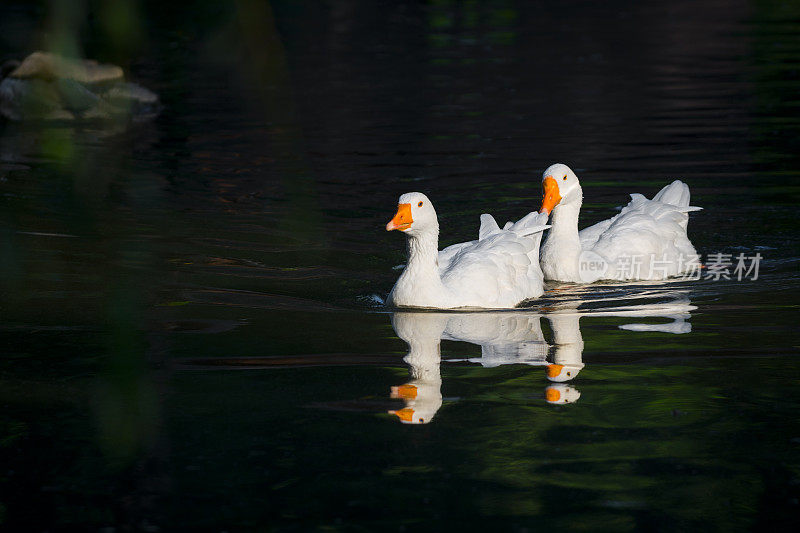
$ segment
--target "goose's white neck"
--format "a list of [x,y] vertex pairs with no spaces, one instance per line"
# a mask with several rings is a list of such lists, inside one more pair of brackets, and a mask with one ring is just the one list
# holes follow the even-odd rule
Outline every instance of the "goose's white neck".
[[580,315],[576,313],[553,313],[547,316],[550,323],[553,334],[553,343],[556,345],[576,344],[578,343],[582,345],[583,341],[579,323]]
[[[407,271],[411,268],[423,270],[428,270],[439,269],[436,264],[438,255],[438,227],[437,229],[424,232],[414,235],[408,235],[407,242],[408,263],[405,271]],[[438,277],[438,270],[436,270],[437,275]]]
[[581,205],[582,207],[582,197],[578,200],[556,206],[553,211],[551,224],[550,235],[557,234],[562,234],[566,237],[573,237],[576,241],[578,238],[578,221]]
[[581,250],[578,228],[578,220],[583,196],[579,194],[577,200],[559,204],[554,208],[551,218],[551,226],[541,248],[541,265],[545,279],[576,282],[580,281],[578,263]]
[[554,363],[563,365],[570,364],[574,365],[578,364],[582,364],[582,356],[584,345],[579,323],[580,315],[574,313],[562,314],[554,313],[548,316],[553,333],[553,343],[555,346]]
[[440,338],[435,340],[429,339],[414,339],[407,341],[409,344],[409,351],[404,360],[410,367],[410,375],[413,380],[419,380],[434,384],[441,384],[440,365],[441,358],[440,351]]
[[442,307],[446,302],[448,293],[441,280],[438,264],[438,225],[437,227],[412,235],[407,235],[408,262],[403,272],[389,295],[388,303],[393,306]]

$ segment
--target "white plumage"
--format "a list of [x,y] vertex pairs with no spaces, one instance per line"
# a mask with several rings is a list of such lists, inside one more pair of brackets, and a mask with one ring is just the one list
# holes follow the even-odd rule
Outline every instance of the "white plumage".
[[[540,264],[546,279],[573,282],[590,282],[599,279],[638,280],[658,280],[686,273],[699,266],[695,249],[687,235],[688,213],[702,208],[689,206],[690,193],[687,185],[677,180],[666,186],[650,200],[640,194],[631,194],[631,201],[614,217],[578,231],[578,217],[582,200],[582,191],[577,176],[565,164],[554,164],[543,173],[544,197],[541,212],[547,214],[552,211],[552,226],[541,247]],[[592,261],[602,265],[602,269],[592,266]]]
[[469,307],[482,308],[511,308],[528,299],[540,296],[543,292],[543,277],[538,260],[541,232],[549,226],[544,225],[548,216],[533,212],[515,223],[509,223],[501,230],[492,215],[482,214],[478,240],[453,245],[439,252],[438,247],[439,226],[435,210],[427,197],[423,193],[413,192],[400,196],[397,215],[387,225],[387,230],[399,229],[407,235],[408,261],[404,270],[388,296],[387,304],[396,307],[453,308]]

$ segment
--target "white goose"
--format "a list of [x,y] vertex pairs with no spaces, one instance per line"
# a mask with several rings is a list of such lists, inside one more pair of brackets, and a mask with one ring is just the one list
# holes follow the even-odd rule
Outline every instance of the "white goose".
[[394,307],[416,307],[445,309],[466,307],[485,308],[511,308],[528,299],[540,296],[543,292],[543,277],[538,258],[541,233],[546,227],[547,214],[532,212],[514,224],[509,223],[501,230],[491,215],[482,214],[478,240],[454,245],[438,252],[439,226],[436,211],[428,198],[423,193],[413,192],[401,195],[396,215],[386,226],[387,231],[400,230],[407,235],[408,263],[387,298],[387,304]]
[[688,213],[702,208],[689,206],[690,193],[687,185],[677,180],[666,186],[650,200],[640,194],[631,194],[631,202],[617,215],[578,232],[578,218],[582,200],[582,191],[578,178],[570,168],[563,164],[553,164],[543,174],[543,200],[540,212],[548,215],[552,212],[551,228],[541,247],[540,263],[546,279],[570,282],[591,282],[601,279],[632,280],[657,280],[686,273],[699,266],[695,249],[687,236]]

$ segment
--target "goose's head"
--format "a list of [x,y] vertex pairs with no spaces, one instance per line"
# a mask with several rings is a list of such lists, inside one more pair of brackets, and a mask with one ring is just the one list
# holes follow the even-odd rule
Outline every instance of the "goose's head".
[[542,177],[543,197],[540,213],[545,213],[549,215],[557,205],[570,203],[582,200],[582,193],[579,181],[574,172],[566,165],[559,163],[552,165],[545,170]]
[[426,231],[435,230],[438,232],[438,221],[435,209],[426,195],[418,192],[409,192],[399,197],[397,212],[393,218],[386,226],[386,231],[398,230],[413,236]]

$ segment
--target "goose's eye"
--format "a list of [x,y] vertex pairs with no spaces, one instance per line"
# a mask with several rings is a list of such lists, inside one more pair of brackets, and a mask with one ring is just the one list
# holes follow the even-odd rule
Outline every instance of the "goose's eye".
[[422,207],[423,203],[421,200],[418,204],[418,207]]
[[567,175],[564,175],[563,180],[567,180]]

